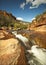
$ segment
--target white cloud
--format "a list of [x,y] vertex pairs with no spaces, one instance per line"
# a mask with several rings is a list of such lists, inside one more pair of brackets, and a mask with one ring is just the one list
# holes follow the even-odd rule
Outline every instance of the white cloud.
[[17,20],[23,20],[23,18],[19,17],[17,17]]
[[31,9],[38,8],[38,4],[37,6],[30,6],[29,9]]
[[40,6],[38,5],[42,4],[46,3],[46,0],[36,0],[32,2],[32,6]]
[[24,9],[25,5],[24,1],[20,6],[20,8]]
[[31,9],[40,7],[39,6],[39,5],[44,4],[46,4],[46,0],[26,0],[26,3],[21,4],[21,8],[25,9],[24,8],[26,4],[27,5],[29,3],[33,4],[31,5],[33,6],[28,7]]
[[36,19],[37,18],[32,18],[31,21]]

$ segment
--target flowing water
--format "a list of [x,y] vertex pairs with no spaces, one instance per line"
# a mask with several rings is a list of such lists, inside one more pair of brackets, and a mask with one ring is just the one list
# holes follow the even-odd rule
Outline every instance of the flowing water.
[[[37,45],[33,45],[35,46],[32,46],[30,50],[26,50],[31,54],[32,54],[32,57],[33,59],[30,60],[29,62],[31,65],[31,61],[32,60],[34,60],[32,61],[34,62],[32,64],[33,65],[33,64],[34,63],[34,65],[42,65],[46,65],[46,49],[40,48],[39,49]],[[34,61],[36,61],[35,63]],[[34,56],[35,57],[33,57],[33,56]]]
[[[33,65],[46,65],[46,49],[41,48],[36,45],[33,45],[29,50],[26,49],[25,53],[26,51],[26,55],[28,62],[28,64]],[[22,41],[25,47],[29,47],[29,44],[26,42],[30,41],[25,37],[20,34],[17,34],[17,31],[13,31],[15,32],[12,32],[16,37],[17,38]],[[27,44],[26,45],[26,43],[27,43]]]
[[17,31],[13,32],[12,32],[15,36],[17,38],[24,43],[22,44],[24,47],[29,49],[30,48],[29,41],[28,39],[20,34],[17,34]]

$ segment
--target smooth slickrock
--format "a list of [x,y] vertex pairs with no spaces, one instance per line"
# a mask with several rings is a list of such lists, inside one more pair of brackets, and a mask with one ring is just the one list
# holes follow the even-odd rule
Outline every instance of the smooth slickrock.
[[[5,31],[1,32],[3,31],[0,31],[1,36],[0,37],[0,65],[27,65],[26,57],[25,56],[24,48],[21,48],[23,47],[19,44],[22,43],[17,39],[12,37],[15,37],[13,36],[7,32]],[[4,34],[5,34],[5,35],[4,36]]]

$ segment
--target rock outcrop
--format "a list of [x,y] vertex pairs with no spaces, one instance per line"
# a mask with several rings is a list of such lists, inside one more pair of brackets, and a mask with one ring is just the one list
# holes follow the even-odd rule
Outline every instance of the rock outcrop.
[[28,30],[32,31],[30,30],[33,30],[32,34],[31,32],[30,35],[31,42],[33,39],[33,43],[39,45],[39,47],[41,47],[46,48],[46,12],[42,14],[36,17],[37,18],[33,20],[31,24],[29,24],[28,29]]
[[43,28],[46,28],[46,13],[44,13],[38,16],[33,20],[31,24],[28,25],[28,29],[31,30],[39,30],[40,28],[40,32],[42,29],[42,31],[46,29]]
[[0,30],[0,36],[1,34],[0,39],[0,65],[27,65],[27,61],[25,55],[24,48],[19,44],[21,43],[18,39],[14,38],[14,36],[6,31],[2,30]]
[[10,30],[8,29],[12,30],[10,29],[14,30],[23,29],[27,29],[27,25],[29,24],[20,20],[17,20],[15,16],[12,15],[12,14],[5,11],[0,10],[0,29],[3,29]]

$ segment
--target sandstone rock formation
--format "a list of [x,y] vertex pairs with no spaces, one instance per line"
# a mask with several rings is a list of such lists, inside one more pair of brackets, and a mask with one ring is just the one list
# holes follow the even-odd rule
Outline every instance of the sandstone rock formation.
[[46,12],[42,14],[41,14],[34,19],[31,24],[28,25],[28,30],[31,30],[29,31],[33,30],[34,31],[30,33],[30,38],[32,42],[32,39],[34,44],[38,44],[40,48],[41,47],[46,48]]
[[5,31],[0,30],[0,65],[27,65],[27,61],[25,55],[24,48],[19,44],[22,42],[18,42],[20,41],[15,38],[14,37],[14,36],[9,33]]
[[31,24],[28,25],[28,29],[31,30],[37,30],[37,32],[40,28],[40,32],[42,29],[42,31],[46,29],[46,13],[44,13],[38,16],[33,20]]

